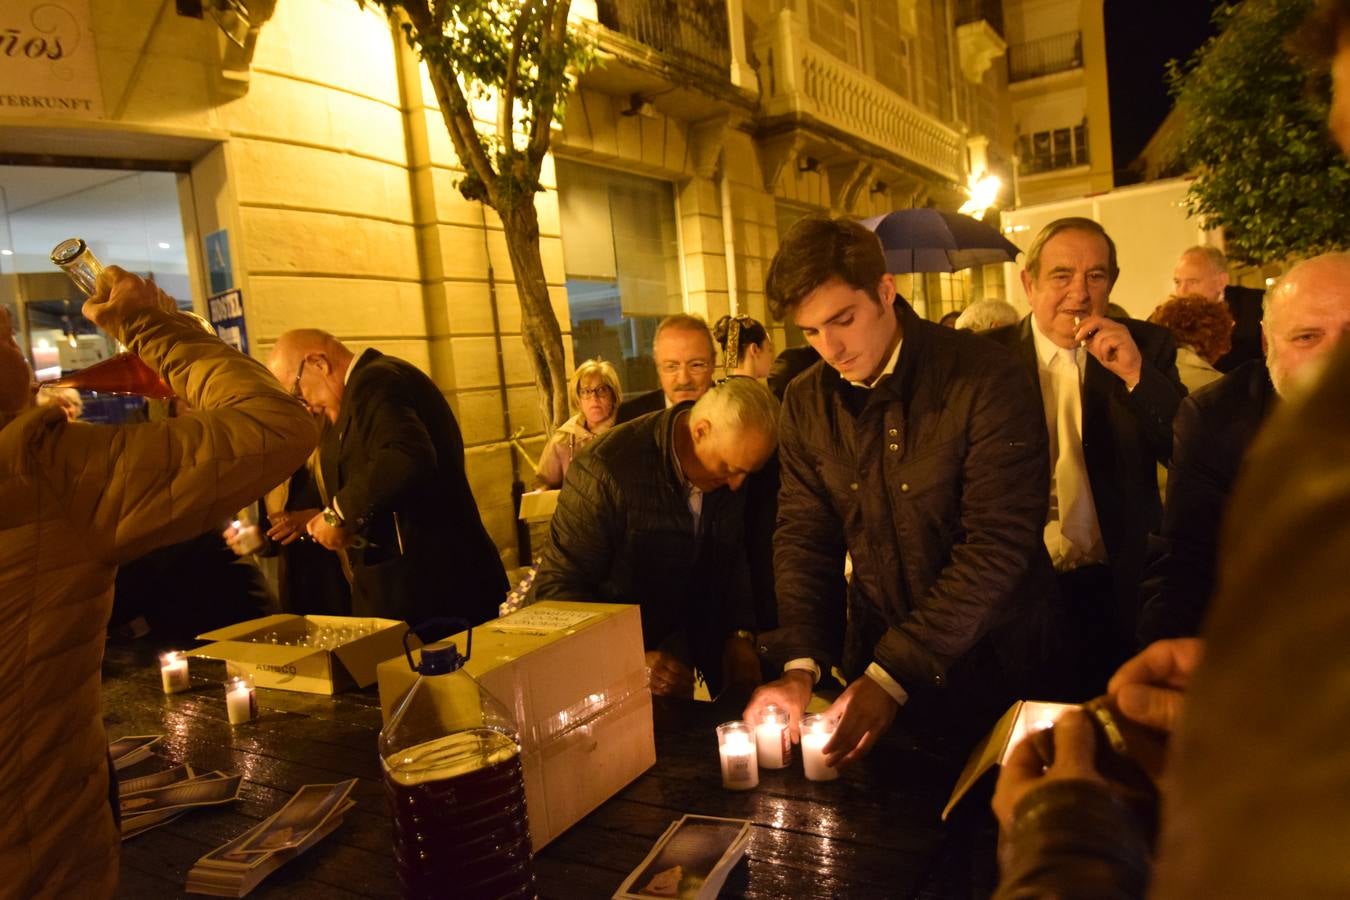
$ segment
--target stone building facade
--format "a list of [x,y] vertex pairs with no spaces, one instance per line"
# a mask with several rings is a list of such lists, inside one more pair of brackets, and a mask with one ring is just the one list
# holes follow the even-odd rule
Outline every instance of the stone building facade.
[[[119,165],[174,173],[184,236],[187,286],[199,306],[210,292],[205,236],[226,232],[230,281],[242,291],[251,352],[264,358],[280,332],[303,325],[327,328],[354,347],[374,346],[412,361],[436,379],[457,413],[468,445],[470,479],[487,524],[509,566],[519,563],[511,484],[532,474],[510,439],[534,454],[544,438],[521,334],[519,308],[500,224],[491,210],[463,199],[455,186],[460,170],[429,84],[399,32],[378,12],[349,0],[247,0],[248,21],[211,13],[195,19],[155,0],[64,0],[96,63],[78,80],[90,104],[0,103],[0,163],[7,165]],[[1000,2],[957,0],[574,0],[573,23],[596,40],[601,65],[584,74],[556,133],[538,204],[543,262],[569,357],[600,352],[620,365],[631,389],[643,387],[651,329],[662,314],[687,310],[713,320],[735,310],[767,321],[762,282],[782,230],[808,211],[863,216],[914,206],[958,207],[970,176],[989,169],[1009,179],[1014,136]],[[901,283],[930,317],[1000,289],[1001,269]],[[0,259],[0,300],[22,307],[23,291]],[[55,96],[51,72],[34,80],[33,96]],[[787,323],[771,323],[779,347],[797,342]],[[36,2],[21,0],[15,16],[31,15]]]

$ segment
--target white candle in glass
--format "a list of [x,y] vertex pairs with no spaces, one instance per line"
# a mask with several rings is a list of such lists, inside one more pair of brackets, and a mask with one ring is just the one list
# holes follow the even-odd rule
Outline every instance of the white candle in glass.
[[245,677],[232,679],[225,684],[226,694],[227,715],[231,725],[239,725],[251,721],[256,715],[256,703],[254,686],[251,678]]
[[748,790],[758,785],[758,767],[756,747],[748,725],[740,720],[719,725],[717,729],[723,786],[733,790]]
[[808,780],[819,781],[833,780],[838,777],[838,770],[825,764],[824,747],[834,735],[834,724],[822,715],[803,716],[801,723],[801,742],[804,771]]
[[188,659],[176,651],[171,651],[160,656],[163,693],[170,694],[186,691],[190,688],[189,669]]
[[765,707],[761,715],[760,723],[755,727],[755,733],[759,766],[768,769],[783,769],[791,762],[791,745],[787,712],[772,704]]

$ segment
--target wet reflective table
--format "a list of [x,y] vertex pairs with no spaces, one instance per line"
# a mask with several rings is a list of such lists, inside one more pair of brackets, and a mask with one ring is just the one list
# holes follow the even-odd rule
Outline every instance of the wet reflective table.
[[[657,701],[657,765],[542,850],[535,859],[540,895],[549,898],[608,898],[670,823],[687,813],[750,819],[755,825],[745,860],[728,878],[724,897],[961,898],[987,896],[993,883],[993,825],[981,803],[972,803],[955,824],[941,825],[938,816],[961,762],[917,749],[898,734],[832,783],[806,781],[799,760],[783,771],[762,770],[759,788],[739,793],[722,789],[714,725],[738,716],[740,705]],[[225,717],[222,663],[192,660],[192,691],[163,695],[155,648],[141,642],[109,643],[104,664],[104,716],[110,737],[163,732],[159,754],[201,770],[226,769],[245,776],[240,800],[224,807],[193,810],[176,820],[124,842],[119,898],[158,898],[182,895],[187,873],[197,858],[276,811],[299,785],[359,778],[352,796],[357,803],[334,834],[266,879],[250,896],[284,898],[398,897],[388,818],[376,750],[381,708],[374,689],[331,697],[258,689],[259,719],[232,729]]]

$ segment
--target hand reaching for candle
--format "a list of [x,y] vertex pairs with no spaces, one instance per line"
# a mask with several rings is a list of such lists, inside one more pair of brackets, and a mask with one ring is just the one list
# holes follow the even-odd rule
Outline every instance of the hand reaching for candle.
[[1106,784],[1094,765],[1096,737],[1091,722],[1082,710],[1075,708],[1066,711],[1057,719],[1053,731],[1053,763],[1044,759],[1035,740],[1028,736],[1017,745],[1004,763],[998,779],[991,805],[1002,829],[1006,832],[1012,825],[1016,809],[1024,797],[1037,786],[1053,780],[1083,780]]
[[800,720],[811,698],[813,679],[811,672],[799,669],[786,671],[781,678],[763,685],[754,692],[742,715],[744,721],[755,724],[761,721],[764,708],[770,705],[778,706],[788,714],[791,737],[794,743],[800,742]]
[[824,714],[836,723],[834,736],[823,748],[827,765],[837,768],[850,764],[867,755],[878,739],[892,724],[898,709],[897,703],[876,681],[865,675],[854,680]]
[[282,545],[288,545],[307,536],[306,526],[312,520],[322,514],[320,509],[305,509],[303,510],[285,510],[269,514],[271,527],[266,534],[270,539]]
[[652,693],[659,696],[692,697],[694,689],[694,675],[692,669],[674,656],[659,650],[646,651],[646,664],[649,674]]

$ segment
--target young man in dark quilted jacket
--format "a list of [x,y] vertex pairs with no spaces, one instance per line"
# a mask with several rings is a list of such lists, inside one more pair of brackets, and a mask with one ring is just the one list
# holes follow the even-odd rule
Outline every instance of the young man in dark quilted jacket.
[[[971,334],[921,320],[898,293],[876,235],[849,219],[810,218],[798,223],[785,237],[770,268],[766,289],[773,317],[793,320],[823,359],[792,382],[785,395],[780,436],[782,483],[774,548],[780,627],[768,645],[784,674],[758,691],[744,714],[752,722],[768,702],[787,708],[795,725],[820,676],[837,666],[850,683],[826,714],[837,721],[835,736],[825,750],[831,766],[860,759],[901,714],[915,732],[960,746],[971,744],[1025,688],[1039,661],[1044,596],[1054,585],[1041,537],[1047,511],[1048,467],[1041,403],[1012,355]],[[845,554],[852,558],[852,579],[845,583]]]

